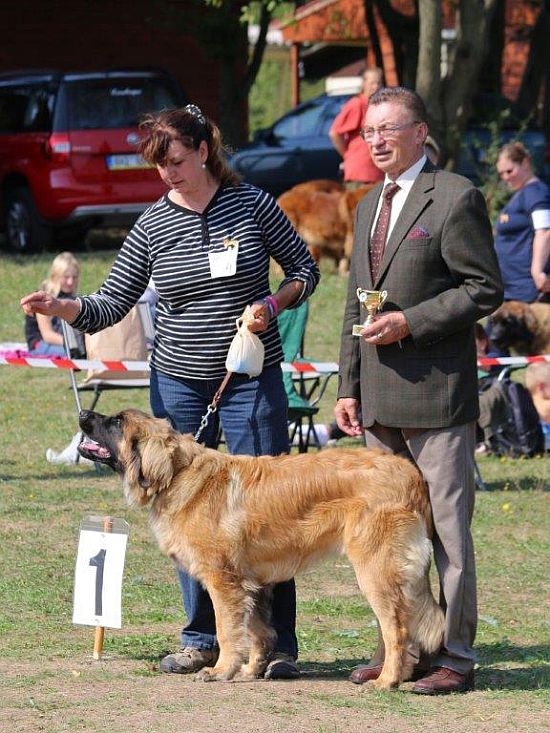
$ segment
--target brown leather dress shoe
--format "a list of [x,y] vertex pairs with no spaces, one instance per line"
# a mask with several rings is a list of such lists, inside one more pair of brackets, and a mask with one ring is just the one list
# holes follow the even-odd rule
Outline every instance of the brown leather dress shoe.
[[432,669],[428,675],[420,679],[415,685],[412,690],[413,693],[427,695],[439,695],[453,693],[463,693],[475,689],[473,670],[466,674],[462,674],[452,669],[440,666]]
[[382,672],[383,664],[370,666],[368,665],[361,665],[353,669],[349,677],[350,681],[356,684],[362,684],[377,679]]
[[[383,664],[377,665],[361,665],[353,669],[348,680],[356,684],[362,684],[377,679],[382,672]],[[425,667],[414,666],[411,677],[406,681],[415,681],[420,679],[426,675],[430,671]]]

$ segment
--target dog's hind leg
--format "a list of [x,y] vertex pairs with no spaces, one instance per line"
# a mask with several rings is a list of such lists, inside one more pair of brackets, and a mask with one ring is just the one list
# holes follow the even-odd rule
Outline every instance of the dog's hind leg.
[[247,600],[247,609],[246,628],[250,641],[249,658],[247,664],[243,666],[238,674],[238,680],[249,680],[262,676],[270,659],[277,637],[276,632],[270,624],[272,595],[272,586],[261,588],[249,596]]
[[352,524],[346,528],[346,544],[348,555],[354,567],[359,586],[369,602],[377,618],[382,638],[376,653],[377,658],[383,646],[385,650],[384,664],[380,676],[370,684],[380,689],[390,689],[409,677],[412,672],[412,660],[407,653],[407,642],[410,636],[409,630],[411,605],[410,600],[410,585],[424,573],[424,562],[411,563],[411,547],[425,536],[421,521],[416,515],[406,509],[391,507],[368,512],[358,512]]
[[404,668],[406,657],[407,627],[407,614],[403,597],[399,587],[385,581],[384,577],[379,574],[375,563],[365,562],[356,563],[352,560],[359,586],[366,597],[377,618],[380,636],[377,649],[371,664],[383,662],[382,672],[378,678],[370,683],[379,689],[390,689],[399,685],[408,672]]

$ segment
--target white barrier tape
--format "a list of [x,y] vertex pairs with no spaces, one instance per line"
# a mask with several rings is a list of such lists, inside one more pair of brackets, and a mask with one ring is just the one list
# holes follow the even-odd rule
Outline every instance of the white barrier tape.
[[477,364],[480,366],[494,366],[498,365],[509,366],[519,366],[531,363],[550,361],[550,354],[542,355],[519,357],[494,357],[478,359]]
[[[102,370],[127,372],[138,371],[148,371],[150,367],[147,361],[106,361],[75,359],[69,359],[61,357],[34,357],[10,355],[0,355],[0,365],[27,366],[45,368],[54,368],[80,370],[91,370],[98,371]],[[281,364],[282,371],[298,374],[310,374],[333,373],[338,371],[338,364],[331,362],[295,362]]]
[[[79,359],[69,359],[61,357],[35,357],[0,354],[0,365],[28,366],[44,368],[56,368],[80,370],[92,370],[97,371],[104,370],[125,372],[140,371],[148,371],[150,367],[148,361],[106,361]],[[303,362],[281,363],[282,372],[290,372],[296,374],[314,374],[338,372],[338,364],[334,362]],[[550,354],[542,355],[518,357],[494,357],[478,359],[477,366],[519,366],[531,363],[550,361]]]

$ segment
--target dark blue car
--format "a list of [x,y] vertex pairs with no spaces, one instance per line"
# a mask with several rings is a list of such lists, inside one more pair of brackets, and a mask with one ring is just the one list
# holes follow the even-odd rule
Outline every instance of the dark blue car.
[[[331,124],[350,94],[324,94],[299,105],[277,120],[271,127],[257,132],[252,142],[230,156],[230,164],[245,180],[277,196],[298,183],[319,178],[339,180],[341,158],[334,148],[328,134]],[[477,185],[491,172],[485,153],[491,144],[492,134],[487,125],[472,124],[464,134],[455,171],[469,178]],[[531,152],[535,168],[539,174],[544,175],[545,135],[539,130],[530,128],[520,134],[513,128],[502,129],[499,134],[499,146],[514,139],[520,139]]]

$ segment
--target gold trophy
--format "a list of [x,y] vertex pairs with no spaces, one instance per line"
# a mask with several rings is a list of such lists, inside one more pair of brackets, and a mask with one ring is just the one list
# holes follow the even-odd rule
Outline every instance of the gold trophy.
[[355,324],[352,328],[352,335],[357,336],[361,336],[361,333],[364,328],[372,324],[374,315],[383,305],[387,298],[387,291],[375,291],[358,288],[357,291],[357,297],[359,301],[366,309],[368,314],[366,319],[363,324]]

